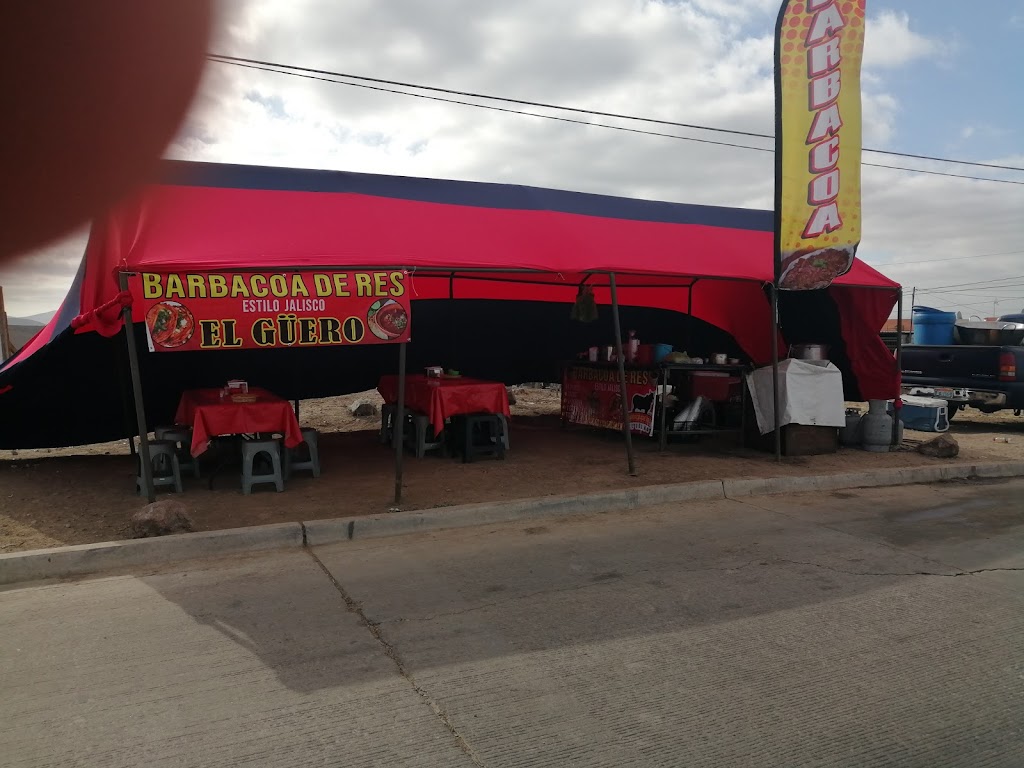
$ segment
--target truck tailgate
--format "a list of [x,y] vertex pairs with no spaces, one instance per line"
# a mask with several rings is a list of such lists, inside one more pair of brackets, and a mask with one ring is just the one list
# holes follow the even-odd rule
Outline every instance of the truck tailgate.
[[903,348],[902,373],[905,381],[923,383],[930,381],[953,387],[983,387],[987,384],[998,381],[1000,370],[1000,357],[1003,351],[1011,348],[996,346],[924,346],[913,345]]

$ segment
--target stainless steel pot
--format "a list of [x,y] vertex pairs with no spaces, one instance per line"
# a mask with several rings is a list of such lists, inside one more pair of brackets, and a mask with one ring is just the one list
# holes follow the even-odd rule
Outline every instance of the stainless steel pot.
[[829,346],[822,344],[796,344],[790,346],[789,356],[796,359],[824,361],[828,360]]
[[1021,345],[1024,340],[1024,323],[997,321],[970,321],[958,320],[954,327],[954,336],[956,343],[966,345],[1011,346]]

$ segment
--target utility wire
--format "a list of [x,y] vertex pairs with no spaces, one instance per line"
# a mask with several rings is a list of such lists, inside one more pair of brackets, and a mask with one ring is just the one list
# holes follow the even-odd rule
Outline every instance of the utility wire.
[[875,265],[885,267],[944,262],[997,257],[1020,254],[1024,253],[1023,249],[1014,251],[986,254],[962,256],[936,259],[928,259],[908,261],[892,262],[887,262]]
[[[248,64],[210,53],[209,60],[235,66],[370,90],[489,110],[593,127],[607,128],[629,133],[654,136],[747,150],[774,153],[774,149],[731,143],[645,130],[543,114],[423,94],[340,80],[329,77],[304,73],[301,69],[272,63]],[[863,166],[979,181],[1024,186],[1024,181],[997,179],[873,163],[861,162]],[[703,130],[769,138],[773,138],[765,135],[663,121],[650,121]],[[326,73],[336,77],[347,77],[342,74]],[[618,117],[613,113],[594,113]],[[640,119],[622,115],[623,119]],[[443,92],[447,89],[435,89]],[[544,107],[548,105],[537,104]]]
[[[773,135],[691,124],[674,121],[588,109],[458,90],[324,70],[212,53],[207,55],[208,59],[222,63],[241,65],[258,65],[264,67],[274,67],[276,71],[314,74],[435,92],[458,96],[516,104],[523,106],[537,107],[600,117],[607,117],[677,127],[709,131],[757,138],[774,139]],[[899,157],[1005,170],[1024,172],[1024,167],[960,160],[877,149],[864,148],[862,151]],[[415,96],[420,94],[398,92]]]
[[[386,93],[409,96],[446,103],[474,107],[499,112],[528,116],[586,126],[607,128],[630,133],[690,141],[707,144],[772,153],[774,149],[764,148],[679,135],[599,123],[488,105],[477,104],[459,100],[404,91],[310,75],[257,65],[222,62],[245,68],[298,77]],[[1013,182],[1023,184],[1024,182]]]
[[932,291],[946,289],[954,289],[964,287],[986,285],[996,283],[1004,283],[1010,281],[1024,279],[1024,275],[1016,275],[1007,277],[971,282],[954,284],[954,285],[935,286],[928,288],[918,288],[919,291],[924,290]]

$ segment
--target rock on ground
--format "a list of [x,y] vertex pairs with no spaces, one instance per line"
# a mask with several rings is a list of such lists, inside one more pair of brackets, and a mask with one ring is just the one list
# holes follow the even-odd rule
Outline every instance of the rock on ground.
[[161,500],[148,505],[133,514],[130,523],[130,527],[132,538],[142,538],[181,533],[194,532],[196,528],[185,505],[175,500]]
[[367,401],[357,400],[350,405],[349,409],[354,416],[363,418],[377,415],[378,411],[376,404]]
[[918,447],[918,451],[924,455],[939,458],[953,458],[959,455],[959,445],[956,439],[950,435],[946,434],[941,434],[935,438],[923,443]]

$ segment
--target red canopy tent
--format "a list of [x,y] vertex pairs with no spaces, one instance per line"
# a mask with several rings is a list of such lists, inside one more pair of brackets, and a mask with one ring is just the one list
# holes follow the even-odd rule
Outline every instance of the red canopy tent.
[[[160,177],[95,224],[79,273],[62,307],[50,324],[0,371],[0,414],[8,424],[8,416],[48,388],[42,380],[75,341],[114,336],[122,327],[121,310],[128,300],[119,283],[119,273],[230,270],[290,271],[317,268],[403,268],[409,270],[413,301],[528,302],[533,306],[572,303],[581,282],[593,285],[598,303],[609,303],[609,275],[617,277],[620,306],[689,314],[726,332],[753,363],[771,361],[770,305],[765,290],[772,282],[772,212],[666,203],[517,186],[334,172],[166,161]],[[850,272],[821,294],[834,312],[848,362],[843,376],[862,399],[889,398],[898,394],[898,367],[877,333],[896,303],[900,286],[858,260]],[[10,429],[0,441],[17,448],[101,438],[126,428],[101,428],[98,421],[91,431],[53,428],[33,437]],[[316,394],[343,394],[349,385],[340,382],[335,391]],[[241,355],[230,351],[199,355]],[[89,340],[90,355],[100,348]]]

